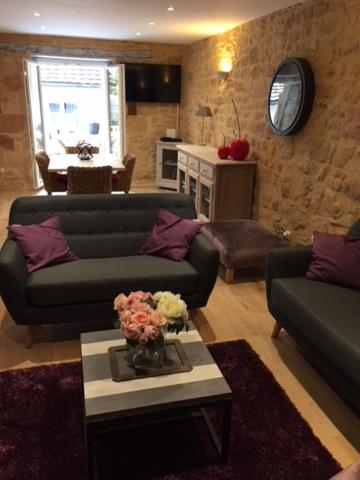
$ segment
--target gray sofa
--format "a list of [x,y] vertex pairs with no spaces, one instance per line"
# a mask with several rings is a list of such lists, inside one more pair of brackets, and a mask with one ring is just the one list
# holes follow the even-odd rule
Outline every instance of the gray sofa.
[[[304,353],[314,365],[356,411],[360,411],[360,292],[349,288],[319,281],[308,280],[305,275],[312,257],[312,246],[280,248],[270,252],[268,258],[266,280],[268,307],[270,312],[277,321],[272,337],[277,337],[282,327],[295,339]],[[348,232],[350,236],[360,238],[360,220],[358,220]]]
[[[37,224],[54,215],[60,216],[62,229],[72,250],[81,260],[51,266],[38,270],[28,275],[23,254],[16,242],[8,237],[0,252],[0,293],[7,308],[16,323],[29,326],[45,324],[98,321],[114,318],[113,299],[120,292],[126,293],[139,289],[147,291],[168,290],[181,294],[190,310],[205,306],[216,279],[219,259],[217,251],[203,234],[199,233],[194,240],[190,251],[184,261],[176,262],[163,258],[137,254],[153,226],[159,208],[165,208],[182,217],[195,219],[196,215],[192,199],[188,195],[163,193],[159,194],[85,195],[75,195],[44,197],[25,197],[16,199],[10,209],[9,224]],[[30,346],[32,329],[28,327],[26,343]]]

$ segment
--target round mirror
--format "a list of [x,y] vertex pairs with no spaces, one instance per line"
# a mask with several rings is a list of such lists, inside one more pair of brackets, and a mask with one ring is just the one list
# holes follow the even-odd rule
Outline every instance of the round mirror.
[[290,58],[283,61],[279,66],[273,78],[270,89],[268,101],[268,113],[270,124],[274,132],[279,135],[292,135],[298,132],[305,124],[311,112],[314,96],[315,89],[313,72],[310,65],[305,59],[297,58]]

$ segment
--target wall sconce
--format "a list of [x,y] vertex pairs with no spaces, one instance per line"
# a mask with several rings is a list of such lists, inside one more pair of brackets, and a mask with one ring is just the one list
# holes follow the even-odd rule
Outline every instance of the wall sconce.
[[201,117],[202,117],[202,134],[201,139],[202,137],[202,142],[200,145],[204,146],[205,145],[204,140],[204,121],[205,117],[211,117],[212,115],[211,109],[207,106],[199,106],[198,110],[195,113],[196,116]]
[[232,69],[232,62],[230,58],[226,56],[221,58],[219,64],[219,68],[217,72],[217,76],[219,80],[223,80],[227,79]]
[[224,80],[228,78],[230,72],[224,71],[217,71],[217,78],[220,80]]

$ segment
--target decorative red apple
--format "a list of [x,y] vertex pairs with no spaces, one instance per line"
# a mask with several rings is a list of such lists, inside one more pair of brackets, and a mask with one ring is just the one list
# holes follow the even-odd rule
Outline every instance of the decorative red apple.
[[226,146],[226,138],[224,133],[221,129],[220,131],[223,136],[223,146],[218,148],[218,157],[221,159],[226,159],[228,158],[230,153],[230,149],[229,146]]
[[249,143],[246,138],[241,139],[240,128],[240,123],[238,114],[236,106],[233,98],[232,101],[236,115],[238,127],[238,139],[233,140],[230,144],[230,155],[232,159],[237,161],[241,161],[245,160],[246,156],[248,155],[250,146],[249,147]]
[[245,159],[249,152],[249,142],[245,139],[237,139],[239,140],[235,140],[230,143],[230,155],[233,160],[241,161],[245,160]]
[[223,146],[218,148],[218,157],[221,159],[227,159],[229,156],[230,152],[230,148],[227,146]]

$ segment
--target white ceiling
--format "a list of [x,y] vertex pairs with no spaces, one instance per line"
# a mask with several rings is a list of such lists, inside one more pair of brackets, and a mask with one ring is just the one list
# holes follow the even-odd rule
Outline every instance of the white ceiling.
[[[0,0],[0,32],[70,36],[111,39],[187,44],[214,34],[228,30],[239,24],[265,15],[288,6],[300,3],[305,0]],[[166,9],[172,5],[175,9],[172,13]],[[41,16],[33,16],[36,11]],[[156,22],[151,27],[148,22]],[[138,31],[142,35],[135,35]]]

